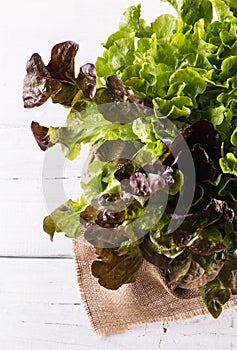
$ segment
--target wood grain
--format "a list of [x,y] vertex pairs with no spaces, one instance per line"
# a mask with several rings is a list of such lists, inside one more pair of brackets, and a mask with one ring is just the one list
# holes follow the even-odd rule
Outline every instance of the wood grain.
[[[0,185],[1,202],[0,219],[1,224],[0,247],[0,256],[20,255],[27,256],[52,256],[71,255],[71,242],[61,234],[56,237],[53,244],[49,241],[49,237],[43,233],[42,224],[43,218],[69,198],[76,200],[81,192],[80,183],[80,178],[87,153],[86,149],[76,161],[70,161],[65,158],[59,146],[56,153],[58,156],[49,168],[43,171],[45,162],[45,153],[38,148],[29,128],[21,127],[2,127],[0,130],[0,139],[6,147],[0,147],[1,170]],[[46,198],[44,192],[44,188],[46,193],[50,192],[50,195]],[[63,193],[59,195],[59,187]]]
[[1,280],[0,285],[0,343],[2,349],[17,350],[40,350],[44,349],[53,350],[78,349],[82,350],[93,349],[103,350],[112,348],[113,350],[156,349],[172,350],[171,349],[183,350],[185,346],[190,347],[195,350],[202,348],[210,350],[235,349],[237,344],[236,326],[235,322],[237,310],[232,309],[224,312],[218,320],[214,320],[209,316],[196,317],[191,320],[175,322],[150,324],[132,327],[126,332],[105,337],[99,337],[92,331],[83,307],[77,286],[73,259],[9,259],[0,259]]

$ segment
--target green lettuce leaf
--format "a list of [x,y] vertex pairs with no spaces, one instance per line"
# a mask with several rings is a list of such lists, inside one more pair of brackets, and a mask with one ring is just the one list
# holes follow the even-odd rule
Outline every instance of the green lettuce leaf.
[[50,215],[45,217],[43,224],[43,228],[46,233],[50,236],[51,240],[53,240],[55,232],[64,232],[67,237],[72,238],[78,238],[81,232],[80,229],[80,213],[85,209],[88,204],[87,200],[82,196],[75,202],[70,200],[65,204],[54,210]]
[[155,21],[151,23],[151,29],[156,35],[157,39],[162,39],[166,41],[167,41],[171,38],[173,34],[177,29],[178,22],[176,18],[173,16],[168,14],[164,14],[164,15],[159,16]]
[[201,295],[209,311],[215,319],[220,315],[222,310],[222,306],[230,299],[231,293],[236,294],[237,288],[236,282],[237,270],[237,259],[236,255],[229,254],[226,259],[224,264],[219,274],[215,279],[203,286],[199,290]]
[[66,154],[67,158],[73,160],[80,154],[82,144],[86,144],[90,143],[94,145],[95,150],[102,145],[105,141],[121,139],[124,140],[137,140],[138,138],[133,132],[131,123],[123,124],[117,122],[113,123],[105,119],[99,112],[93,111],[81,114],[78,112],[73,112],[69,119],[66,127],[55,128],[50,126],[48,134],[52,143],[60,143],[66,148],[67,152]]
[[224,157],[220,159],[220,165],[223,172],[224,173],[232,174],[236,176],[237,176],[237,160],[234,154],[232,153],[227,153]]
[[173,6],[183,21],[188,24],[193,24],[199,20],[200,18],[204,18],[208,24],[212,19],[212,8],[211,1],[207,0],[175,0],[162,0]]
[[81,187],[85,192],[86,198],[90,201],[98,195],[102,194],[103,192],[110,193],[117,193],[120,188],[120,182],[116,179],[114,175],[117,169],[117,167],[111,163],[103,162],[98,160],[91,163],[88,168],[88,181],[81,181]]
[[215,9],[216,12],[220,21],[227,20],[233,17],[233,13],[230,8],[230,3],[234,4],[232,0],[210,0],[213,5],[214,5]]
[[208,309],[208,310],[214,318],[217,318],[220,314],[222,310],[222,306],[228,301],[231,295],[231,289],[225,286],[221,280],[219,276],[217,276],[214,280],[201,287],[200,288],[199,290],[202,297]]

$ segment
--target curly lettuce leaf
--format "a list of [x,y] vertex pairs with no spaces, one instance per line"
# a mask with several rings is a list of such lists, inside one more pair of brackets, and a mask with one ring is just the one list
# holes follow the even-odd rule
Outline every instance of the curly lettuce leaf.
[[158,17],[157,17],[155,21],[151,23],[151,31],[155,33],[157,38],[160,39],[162,39],[166,41],[170,39],[175,31],[177,30],[178,21],[177,20],[173,15],[167,14],[165,14]]
[[180,17],[185,23],[193,25],[196,22],[201,18],[204,18],[207,23],[210,23],[212,19],[213,14],[212,11],[212,6],[211,1],[207,0],[191,0],[193,1],[187,0],[161,0],[168,3],[174,7]]
[[88,180],[82,181],[81,184],[82,189],[83,189],[88,200],[91,200],[104,192],[109,193],[117,193],[120,188],[120,184],[114,175],[117,170],[116,166],[111,163],[103,162],[98,160],[91,163],[88,168]]
[[210,0],[211,2],[214,6],[219,20],[222,21],[227,20],[233,17],[233,13],[230,6],[233,4],[235,9],[235,15],[236,13],[236,5],[233,0]]
[[80,213],[85,209],[88,204],[87,200],[82,196],[75,202],[70,200],[66,203],[53,211],[50,215],[45,217],[43,223],[43,228],[45,232],[49,235],[51,240],[53,240],[55,232],[64,232],[66,237],[73,238],[77,238],[81,234],[80,227]]
[[39,54],[33,54],[30,59],[27,63],[26,70],[27,74],[24,80],[23,94],[24,108],[31,108],[39,106],[46,102],[51,95],[57,92],[60,88],[59,83],[52,78],[50,73],[45,66]]
[[214,280],[199,288],[200,294],[202,297],[208,309],[208,310],[214,318],[218,317],[222,311],[222,306],[230,299],[231,293],[231,289],[225,286],[221,280],[219,276],[217,276]]
[[118,122],[113,123],[105,119],[102,114],[95,111],[81,114],[78,112],[74,112],[71,114],[66,127],[55,128],[50,126],[48,134],[52,143],[60,143],[66,148],[67,152],[66,154],[67,158],[73,160],[80,154],[82,144],[93,144],[96,151],[105,141],[121,139],[122,140],[138,140],[137,136],[133,133],[131,124],[122,124]]
[[201,232],[197,241],[188,248],[194,253],[206,256],[223,251],[224,251],[226,247],[225,247],[223,238],[221,233],[218,229],[210,227],[210,228],[205,229]]
[[54,103],[59,103],[70,106],[74,97],[79,90],[82,90],[85,98],[93,99],[96,88],[96,79],[95,68],[93,64],[86,64],[81,67],[78,77],[75,77],[74,66],[74,60],[78,50],[79,45],[71,41],[67,41],[53,46],[51,53],[51,58],[47,66],[45,65],[40,55],[35,52],[27,63],[26,70],[27,73],[24,80],[23,91],[24,108],[31,108],[39,106],[46,102],[51,96]]
[[178,286],[184,289],[190,289],[199,288],[216,278],[222,268],[224,264],[224,260],[217,260],[214,255],[203,257],[205,256],[198,255],[184,251],[181,255],[172,260],[167,267],[167,269],[169,280],[169,284],[173,289]]
[[163,235],[157,239],[155,238],[151,235],[150,240],[149,246],[153,251],[154,252],[160,255],[162,255],[168,258],[174,259],[175,257],[180,255],[183,251],[183,247],[180,247],[175,243],[174,238],[172,235]]
[[237,160],[234,154],[232,153],[227,153],[224,157],[220,159],[220,165],[223,172],[224,173],[232,174],[233,175],[237,176]]
[[31,126],[31,130],[36,141],[41,150],[45,151],[49,148],[53,146],[53,144],[50,140],[50,138],[48,134],[49,128],[42,126],[39,123],[35,122],[32,121]]
[[142,254],[138,247],[134,249],[127,254],[119,255],[115,250],[106,248],[102,249],[97,249],[96,251],[98,259],[93,262],[91,268],[93,276],[97,278],[100,285],[108,289],[112,290],[116,290],[122,285],[126,283],[130,283],[134,282],[139,269],[142,263],[143,259]]

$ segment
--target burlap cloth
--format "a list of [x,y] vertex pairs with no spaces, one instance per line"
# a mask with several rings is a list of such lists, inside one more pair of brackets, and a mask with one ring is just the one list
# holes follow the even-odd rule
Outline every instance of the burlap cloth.
[[[91,271],[91,264],[95,257],[94,249],[76,240],[73,241],[74,258],[77,275],[77,279],[84,305],[92,326],[97,333],[101,335],[106,335],[112,333],[119,332],[126,329],[131,325],[155,322],[186,319],[199,315],[208,313],[204,304],[197,291],[190,291],[186,292],[181,290],[177,293],[173,294],[166,285],[164,280],[157,267],[145,261],[140,269],[136,282],[122,286],[116,291],[107,290],[99,285],[97,279],[92,276]],[[225,304],[224,308],[228,308],[237,305],[237,295]]]

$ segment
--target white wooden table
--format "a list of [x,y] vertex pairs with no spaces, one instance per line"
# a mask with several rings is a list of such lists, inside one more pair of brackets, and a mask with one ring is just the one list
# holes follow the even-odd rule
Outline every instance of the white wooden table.
[[[76,281],[70,241],[59,235],[53,244],[42,231],[42,219],[48,212],[42,192],[42,169],[45,155],[37,147],[29,129],[31,120],[35,120],[47,125],[63,124],[67,111],[49,103],[38,109],[27,111],[22,108],[21,92],[26,61],[34,51],[39,52],[47,63],[51,48],[55,43],[70,39],[79,42],[81,48],[77,60],[80,65],[87,62],[93,62],[101,51],[100,44],[110,33],[116,29],[119,18],[126,7],[137,2],[128,0],[112,1],[107,0],[95,1],[69,0],[65,1],[47,0],[21,1],[14,0],[2,4],[0,16],[1,62],[0,97],[1,108],[0,131],[0,230],[0,348],[4,350],[38,350],[95,349],[102,350],[111,348],[116,349],[183,349],[191,345],[193,349],[237,349],[237,341],[236,325],[237,319],[237,309],[226,310],[218,320],[214,320],[209,316],[196,317],[185,321],[160,323],[131,327],[128,331],[105,337],[98,337],[92,330],[83,307]],[[64,184],[67,197],[77,198],[78,180],[83,159],[73,163],[65,162],[63,178],[55,176],[46,180],[53,185],[58,181]],[[164,12],[168,7],[159,1],[143,0],[143,15],[149,22],[158,14],[159,10]]]

